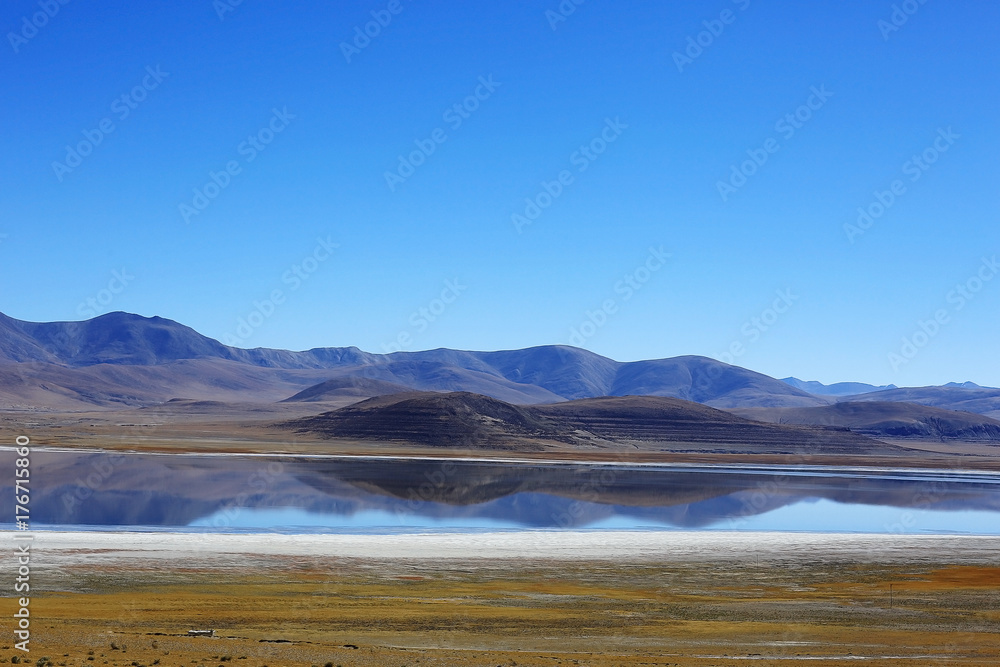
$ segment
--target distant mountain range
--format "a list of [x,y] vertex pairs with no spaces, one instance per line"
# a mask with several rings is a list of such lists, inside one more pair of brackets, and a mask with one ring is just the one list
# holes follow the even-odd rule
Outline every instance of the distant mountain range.
[[[669,396],[717,406],[823,406],[827,401],[760,373],[697,356],[623,363],[581,349],[565,346],[545,346],[513,351],[477,352],[444,349],[383,355],[367,353],[355,347],[316,349],[300,352],[259,348],[247,350],[226,346],[174,321],[115,312],[82,322],[31,323],[0,316],[0,400],[10,408],[37,406],[62,409],[147,405],[177,397],[229,401],[279,401],[327,381],[339,380],[327,388],[338,398],[344,394],[343,378],[362,378],[425,391],[468,391],[519,404],[554,402],[610,395],[646,395]],[[305,395],[312,400],[322,400],[327,389],[316,387]]]
[[844,396],[857,395],[871,392],[898,388],[894,385],[876,386],[864,383],[854,382],[843,382],[826,385],[816,381],[805,381],[792,377],[782,378],[782,381],[796,388],[816,395],[831,396]]
[[1000,417],[1000,390],[971,385],[916,388],[875,387],[860,383],[826,385],[789,378],[782,380],[698,355],[621,363],[579,348],[557,345],[496,352],[480,352],[445,349],[372,355],[355,347],[318,348],[300,352],[262,348],[247,350],[225,345],[169,319],[116,312],[80,322],[31,323],[0,315],[0,410],[75,411],[155,405],[177,398],[231,402],[311,402],[346,405],[364,398],[407,391],[472,392],[513,404],[540,404],[606,396],[646,395],[677,398],[720,408],[818,408],[842,401],[903,401]]

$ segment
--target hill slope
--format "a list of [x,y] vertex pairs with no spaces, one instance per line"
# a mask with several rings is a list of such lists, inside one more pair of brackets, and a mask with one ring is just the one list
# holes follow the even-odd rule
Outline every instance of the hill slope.
[[183,360],[202,359],[219,359],[257,366],[290,369],[314,369],[370,363],[378,355],[369,355],[353,347],[341,348],[322,348],[301,352],[260,348],[248,350],[227,346],[175,321],[159,317],[147,317],[121,312],[114,312],[79,322],[34,323],[16,320],[0,314],[0,361],[24,362],[41,361],[77,368],[101,364],[124,365],[161,365]]
[[939,386],[902,388],[839,398],[840,401],[855,402],[877,401],[882,402],[905,402],[946,409],[978,413],[996,419],[1000,419],[1000,389]]
[[1000,421],[977,414],[943,409],[911,403],[873,401],[841,402],[831,406],[808,408],[737,409],[733,411],[743,416],[778,423],[835,426],[876,437],[954,439],[969,441],[1000,442]]
[[664,359],[624,363],[619,366],[613,385],[605,394],[615,396],[639,395],[668,396],[724,408],[735,406],[806,406],[825,405],[827,401],[766,375],[704,357],[690,355]]
[[416,444],[455,447],[502,447],[517,438],[541,438],[555,430],[523,407],[513,405],[485,396],[464,392],[442,393],[411,392],[373,398],[344,408],[313,417],[287,422],[287,426],[302,431],[318,432],[329,437],[406,442]]
[[760,423],[696,403],[665,397],[612,397],[576,400],[552,405],[516,406],[468,392],[440,393],[416,392],[378,397],[316,416],[284,422],[276,426],[304,433],[318,433],[327,438],[405,443],[428,446],[517,450],[540,450],[561,442],[582,449],[591,448],[659,451],[658,444],[669,445],[672,451],[685,451],[680,442],[694,451],[721,451],[771,453],[892,453],[902,450],[845,430]]
[[281,402],[318,402],[336,400],[353,397],[359,397],[368,398],[378,396],[395,394],[413,391],[411,387],[369,378],[352,376],[345,376],[325,381],[310,387],[286,399]]

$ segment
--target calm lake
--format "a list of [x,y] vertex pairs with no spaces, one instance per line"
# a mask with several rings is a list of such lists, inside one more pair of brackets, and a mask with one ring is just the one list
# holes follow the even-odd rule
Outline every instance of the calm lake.
[[[945,533],[1000,534],[1000,475],[994,473],[793,466],[756,467],[692,465],[582,464],[554,462],[489,462],[468,460],[282,456],[154,454],[34,450],[31,459],[31,528],[87,529],[104,527],[229,532],[255,531],[302,532],[407,532],[435,530],[557,529],[758,530],[887,533]],[[0,516],[13,518],[13,450],[1,450],[0,463],[11,481],[0,497]]]

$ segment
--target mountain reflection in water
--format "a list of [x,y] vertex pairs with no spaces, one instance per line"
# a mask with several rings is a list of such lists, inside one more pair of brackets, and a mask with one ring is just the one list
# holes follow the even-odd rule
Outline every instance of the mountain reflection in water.
[[[693,528],[734,528],[767,513],[798,504],[811,508],[815,526],[824,524],[814,512],[848,504],[926,512],[977,512],[984,519],[981,532],[998,533],[1000,514],[1000,475],[943,471],[879,471],[848,469],[744,468],[709,466],[481,462],[432,459],[406,459],[117,453],[37,450],[32,455],[32,518],[34,525],[183,527],[195,524],[221,530],[248,525],[265,510],[292,509],[309,512],[311,526],[369,528],[415,525],[452,526],[491,525],[526,528],[583,528],[594,525],[625,527],[636,525]],[[13,517],[13,487],[0,493],[0,512]],[[0,451],[0,462],[14,470],[13,451]],[[810,530],[810,512],[802,512],[801,525],[792,529]],[[909,529],[906,512],[898,512],[900,530]]]

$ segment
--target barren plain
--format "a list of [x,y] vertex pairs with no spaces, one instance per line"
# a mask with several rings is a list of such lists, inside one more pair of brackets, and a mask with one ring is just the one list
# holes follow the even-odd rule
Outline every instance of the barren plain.
[[[39,654],[55,665],[166,666],[362,665],[366,666],[465,665],[677,665],[681,666],[788,665],[995,665],[1000,660],[999,539],[984,537],[681,532],[525,533],[408,535],[212,535],[153,533],[36,533],[40,590],[32,590],[33,662]],[[187,637],[190,629],[215,629],[216,638]],[[8,661],[17,653],[5,644],[0,659]]]

